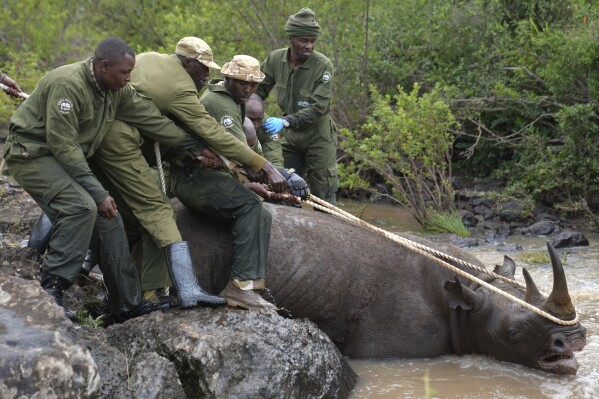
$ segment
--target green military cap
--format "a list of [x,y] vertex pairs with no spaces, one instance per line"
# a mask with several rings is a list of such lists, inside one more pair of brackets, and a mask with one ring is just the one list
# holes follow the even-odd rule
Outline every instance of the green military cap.
[[318,36],[320,33],[320,26],[315,19],[315,14],[310,8],[303,8],[295,14],[290,16],[285,24],[285,31],[288,36]]

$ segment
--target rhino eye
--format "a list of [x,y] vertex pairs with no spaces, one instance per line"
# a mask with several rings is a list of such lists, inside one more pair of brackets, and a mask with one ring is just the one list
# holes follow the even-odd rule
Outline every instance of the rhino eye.
[[516,343],[520,341],[522,336],[522,332],[523,331],[519,330],[511,329],[508,334],[509,342],[512,343]]

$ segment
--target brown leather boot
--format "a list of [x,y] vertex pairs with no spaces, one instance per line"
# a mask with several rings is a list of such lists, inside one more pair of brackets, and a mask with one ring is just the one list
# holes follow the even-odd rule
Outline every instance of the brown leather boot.
[[229,306],[234,307],[239,307],[251,310],[259,310],[263,309],[272,310],[279,310],[275,305],[265,300],[254,290],[243,290],[236,286],[232,280],[230,280],[219,295],[226,298]]

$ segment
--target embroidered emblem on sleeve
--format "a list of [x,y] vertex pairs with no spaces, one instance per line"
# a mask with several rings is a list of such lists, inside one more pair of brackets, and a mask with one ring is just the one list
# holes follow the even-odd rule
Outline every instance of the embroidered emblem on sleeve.
[[58,108],[61,113],[68,113],[72,110],[73,106],[71,100],[67,99],[60,99],[58,103]]
[[233,118],[228,115],[224,115],[220,120],[221,125],[222,125],[226,128],[233,126]]
[[331,78],[331,76],[330,72],[326,71],[323,74],[322,79],[324,82],[328,82]]
[[297,105],[300,107],[309,107],[310,105],[309,101],[301,100],[297,102]]

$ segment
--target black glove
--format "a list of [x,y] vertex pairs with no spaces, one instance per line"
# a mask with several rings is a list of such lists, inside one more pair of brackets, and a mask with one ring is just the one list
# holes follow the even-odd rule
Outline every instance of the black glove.
[[299,197],[303,200],[305,200],[309,197],[310,193],[308,186],[304,179],[297,174],[293,170],[289,170],[288,173],[283,175],[286,179],[288,187],[293,195]]

